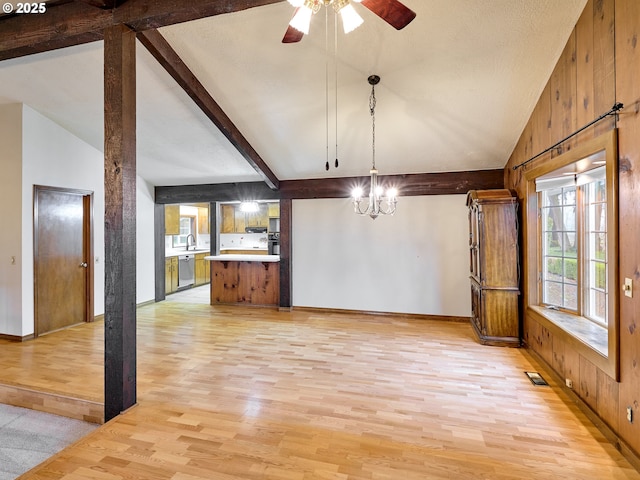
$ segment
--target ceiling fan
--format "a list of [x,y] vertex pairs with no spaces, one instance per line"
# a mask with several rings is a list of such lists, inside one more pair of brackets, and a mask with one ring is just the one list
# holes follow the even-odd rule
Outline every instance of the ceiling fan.
[[362,19],[353,8],[350,2],[359,3],[398,30],[402,29],[415,18],[417,14],[397,0],[288,0],[296,9],[281,43],[295,43],[300,41],[309,30],[309,26],[312,15],[318,12],[322,5],[326,7],[333,5],[334,10],[341,16],[345,33],[350,32],[362,23]]

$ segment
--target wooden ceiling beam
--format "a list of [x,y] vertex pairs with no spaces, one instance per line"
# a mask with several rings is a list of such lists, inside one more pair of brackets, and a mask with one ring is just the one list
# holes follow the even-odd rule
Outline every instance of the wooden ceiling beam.
[[[279,199],[349,198],[355,184],[368,188],[370,177],[348,177],[340,178],[305,179],[301,180],[281,180],[279,192],[270,190],[261,182],[175,186],[155,186],[155,203],[162,204],[225,201],[232,201],[240,199],[273,200]],[[379,180],[382,185],[394,185],[398,188],[401,202],[403,197],[433,195],[466,194],[469,190],[504,189],[504,169],[490,170],[392,175],[380,176]]]
[[[282,2],[286,0],[128,0],[124,3],[113,0],[87,0],[51,5],[44,14],[26,15],[15,15],[0,18],[0,60],[38,53],[102,39],[106,28],[113,25],[124,24],[137,32],[212,16],[240,11],[255,7]],[[119,3],[120,5],[112,9],[95,8],[95,2],[106,4]]]
[[276,176],[210,94],[167,41],[157,30],[146,30],[138,33],[138,39],[182,88],[202,111],[234,146],[238,151],[260,175],[264,181],[271,189],[278,190],[280,182]]
[[84,3],[103,9],[112,9],[117,7],[125,2],[127,0],[78,0],[83,3]]
[[[383,187],[394,186],[398,189],[399,197],[429,195],[465,194],[470,190],[478,190],[504,188],[504,169],[491,170],[409,174],[378,176],[378,181]],[[347,198],[351,196],[352,191],[355,186],[360,186],[368,193],[370,177],[343,177],[339,178],[309,179],[305,180],[284,180],[280,182],[280,198],[302,199],[325,198]]]

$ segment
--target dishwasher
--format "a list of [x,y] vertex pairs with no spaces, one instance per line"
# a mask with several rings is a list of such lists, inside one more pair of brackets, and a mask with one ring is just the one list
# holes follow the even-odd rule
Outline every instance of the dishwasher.
[[195,259],[194,255],[182,255],[178,257],[178,289],[183,288],[191,286],[195,283]]

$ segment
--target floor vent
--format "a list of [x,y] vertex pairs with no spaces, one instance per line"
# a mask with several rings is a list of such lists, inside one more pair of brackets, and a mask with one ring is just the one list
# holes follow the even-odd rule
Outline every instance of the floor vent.
[[541,375],[537,372],[525,372],[525,373],[529,379],[534,385],[539,386],[548,386],[548,384]]

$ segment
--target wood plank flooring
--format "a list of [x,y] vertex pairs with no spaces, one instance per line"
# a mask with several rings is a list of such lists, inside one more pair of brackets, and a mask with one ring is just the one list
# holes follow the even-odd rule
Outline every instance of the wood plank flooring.
[[[616,451],[524,350],[480,346],[473,338],[470,324],[384,316],[355,315],[306,311],[280,312],[274,309],[187,304],[171,301],[138,308],[138,405],[20,478],[28,479],[101,480],[133,479],[210,480],[252,479],[279,480],[329,479],[371,480],[450,479],[640,479],[640,474]],[[102,350],[98,324],[86,324],[74,338],[73,352],[50,351],[79,367],[78,371],[45,364],[46,374],[35,364],[45,360],[49,342],[65,343],[66,335],[54,334],[17,347],[8,360],[5,352],[16,345],[1,344],[0,367],[0,380],[22,381],[19,368],[49,381],[43,387],[55,391],[62,387],[96,399],[103,377],[82,364]],[[552,386],[534,387],[523,372],[532,370],[541,372]]]

